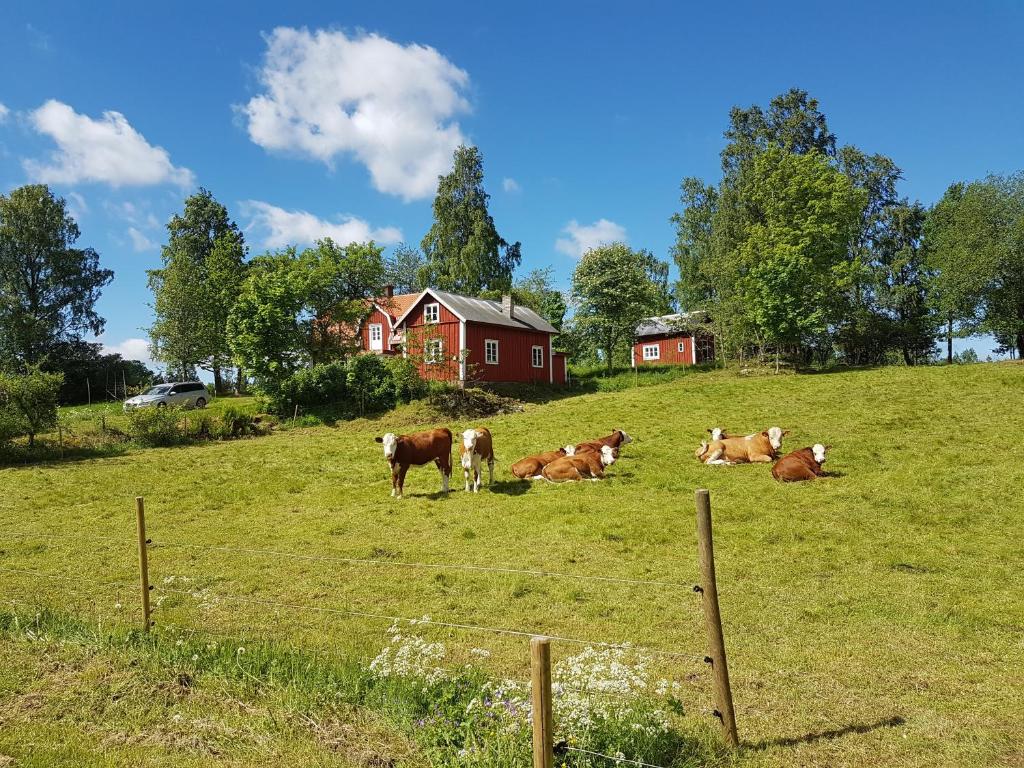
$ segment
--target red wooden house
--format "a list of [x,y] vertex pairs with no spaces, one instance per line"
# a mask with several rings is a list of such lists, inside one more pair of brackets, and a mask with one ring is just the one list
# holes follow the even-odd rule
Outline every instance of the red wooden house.
[[552,349],[552,340],[558,331],[532,309],[516,305],[508,294],[500,302],[463,296],[428,288],[420,294],[386,295],[371,304],[371,311],[360,327],[360,347],[366,351],[411,356],[419,361],[421,375],[428,379],[468,382],[515,382],[564,384],[567,379],[565,354]]
[[714,340],[713,336],[699,329],[697,324],[705,318],[695,313],[677,313],[644,320],[638,328],[632,351],[632,365],[655,364],[692,365],[714,360]]

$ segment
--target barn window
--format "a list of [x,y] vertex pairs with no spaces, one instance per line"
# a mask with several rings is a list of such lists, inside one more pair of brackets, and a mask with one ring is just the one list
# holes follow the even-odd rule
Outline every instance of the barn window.
[[424,323],[435,323],[439,322],[439,303],[424,304]]
[[643,346],[642,350],[643,360],[656,360],[660,359],[660,345],[656,344],[648,344]]
[[544,346],[532,346],[532,366],[535,368],[544,368]]
[[424,346],[424,362],[428,364],[434,364],[443,362],[443,339],[431,339],[426,342]]
[[499,344],[498,340],[490,339],[485,339],[485,364],[497,365],[499,361]]
[[683,341],[679,341],[677,346],[677,350],[680,354],[684,352],[684,343]]

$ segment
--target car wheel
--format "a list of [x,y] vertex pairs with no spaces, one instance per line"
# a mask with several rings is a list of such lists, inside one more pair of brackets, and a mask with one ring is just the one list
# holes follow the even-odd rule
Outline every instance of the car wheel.
[[165,408],[167,404],[166,402],[161,401],[156,404],[157,409],[158,408]]
[[199,397],[195,402],[195,407],[198,409],[202,409],[206,407],[207,402],[205,398]]

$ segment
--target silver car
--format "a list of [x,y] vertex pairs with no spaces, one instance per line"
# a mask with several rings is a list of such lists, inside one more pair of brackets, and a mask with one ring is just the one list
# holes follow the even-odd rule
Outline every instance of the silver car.
[[200,382],[177,382],[157,385],[152,387],[140,395],[130,398],[124,402],[123,407],[125,412],[144,407],[165,407],[170,404],[190,408],[204,408],[210,399],[210,395],[204,384]]

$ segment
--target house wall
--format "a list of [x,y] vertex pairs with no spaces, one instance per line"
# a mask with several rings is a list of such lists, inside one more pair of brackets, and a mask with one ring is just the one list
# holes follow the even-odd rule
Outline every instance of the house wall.
[[554,384],[563,385],[567,383],[567,370],[566,357],[565,353],[555,352],[553,356],[553,360]]
[[[411,310],[401,325],[405,336],[407,353],[419,361],[420,374],[426,379],[458,381],[459,377],[460,320],[442,304],[439,308],[439,319],[437,323],[425,323],[423,319],[423,305],[435,302],[429,297],[423,297]],[[423,361],[423,349],[425,341],[441,338],[443,345],[444,362],[429,364]]]
[[[650,365],[667,364],[676,365],[692,363],[693,337],[689,335],[675,335],[641,339],[633,345],[633,365]],[[658,360],[643,360],[643,347],[657,343],[660,351]],[[678,351],[680,342],[682,346],[682,352]]]
[[[550,335],[543,332],[522,330],[501,326],[467,323],[466,344],[469,354],[467,358],[467,379],[488,382],[525,382],[548,383],[550,379]],[[498,340],[498,364],[488,364],[485,360],[485,343],[487,339]],[[536,368],[532,367],[532,349],[534,345],[543,347],[542,367]]]
[[391,333],[389,319],[378,307],[373,307],[373,311],[369,315],[362,323],[359,334],[360,340],[360,348],[363,350],[370,350],[369,326],[374,323],[378,323],[382,325],[382,345],[384,354],[392,351],[388,345],[388,339]]

